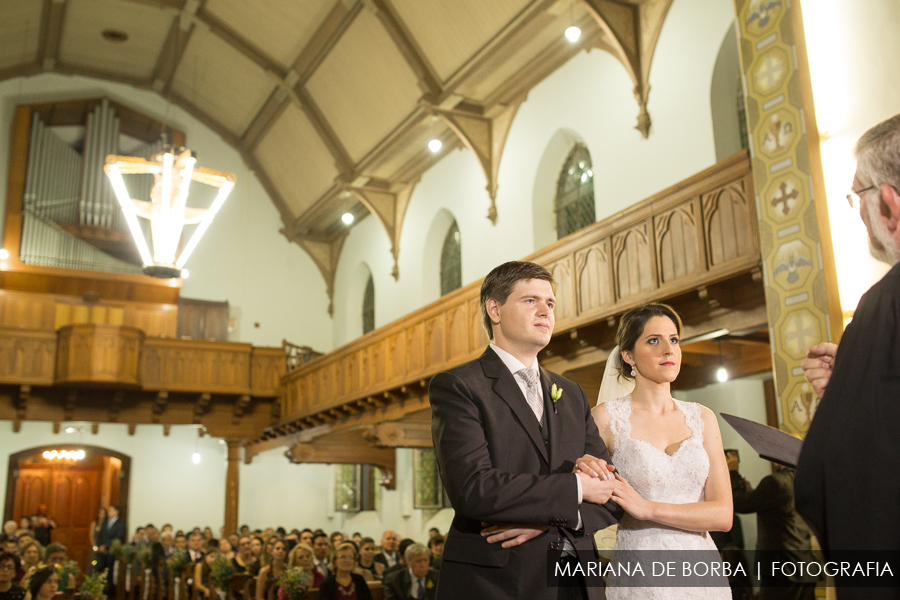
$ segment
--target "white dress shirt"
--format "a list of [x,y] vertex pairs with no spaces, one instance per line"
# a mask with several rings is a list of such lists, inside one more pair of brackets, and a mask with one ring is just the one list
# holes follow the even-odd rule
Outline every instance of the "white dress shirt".
[[[490,347],[497,355],[514,376],[513,377],[526,399],[528,391],[525,383],[520,377],[516,377],[515,374],[522,369],[527,368],[535,370],[538,374],[538,381],[540,381],[540,374],[538,362],[536,357],[532,366],[527,367],[513,355],[492,343],[491,342]],[[578,504],[582,504],[583,498],[582,484],[579,477],[573,473],[576,478]],[[583,526],[579,509],[576,530],[580,530]],[[542,394],[542,389],[538,391]]]

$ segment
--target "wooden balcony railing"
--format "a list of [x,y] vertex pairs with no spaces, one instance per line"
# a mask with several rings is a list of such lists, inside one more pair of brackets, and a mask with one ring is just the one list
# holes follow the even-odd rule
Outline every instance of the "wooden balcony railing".
[[[527,258],[548,267],[558,283],[555,336],[607,319],[650,299],[670,298],[757,269],[760,262],[755,204],[747,152],[728,159],[608,219],[588,227]],[[313,426],[384,404],[401,393],[424,396],[428,379],[436,373],[477,357],[489,342],[481,324],[478,295],[481,282],[477,281],[288,373],[282,379],[281,422],[287,432]]]

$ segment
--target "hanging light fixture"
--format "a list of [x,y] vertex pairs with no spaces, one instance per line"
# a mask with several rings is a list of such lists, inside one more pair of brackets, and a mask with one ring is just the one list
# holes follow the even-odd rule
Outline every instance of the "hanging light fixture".
[[721,347],[721,340],[717,340],[719,357],[719,366],[716,372],[716,377],[718,382],[726,382],[729,378],[729,374],[724,364],[724,360],[722,356]]
[[[195,167],[196,159],[189,149],[166,146],[163,151],[148,160],[136,157],[113,155],[107,156],[104,170],[109,178],[141,257],[145,274],[163,278],[173,278],[182,276],[185,264],[235,185],[235,174]],[[149,200],[131,199],[122,176],[130,174],[153,174],[155,181]],[[210,207],[206,209],[188,207],[187,202],[191,180],[219,189]],[[144,236],[138,217],[150,221],[153,252]],[[183,228],[191,224],[198,225],[185,244],[181,246]]]
[[565,30],[564,34],[567,40],[571,43],[575,43],[580,39],[581,33],[581,29],[575,24],[573,0],[569,0],[570,21],[571,25]]

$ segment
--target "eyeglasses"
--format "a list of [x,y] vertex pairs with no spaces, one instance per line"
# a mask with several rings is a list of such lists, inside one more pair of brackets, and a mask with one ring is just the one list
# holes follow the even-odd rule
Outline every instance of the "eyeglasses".
[[877,188],[877,185],[873,185],[858,191],[851,190],[846,196],[848,202],[851,208],[855,208],[861,204],[861,198],[862,194],[866,192]]

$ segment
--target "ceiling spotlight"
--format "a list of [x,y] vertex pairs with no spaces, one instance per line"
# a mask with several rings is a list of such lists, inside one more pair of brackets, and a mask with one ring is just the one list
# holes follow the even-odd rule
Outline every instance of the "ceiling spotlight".
[[199,452],[195,452],[192,456],[192,462],[195,464],[199,464],[201,461],[201,456]]
[[440,151],[442,147],[442,143],[439,139],[435,138],[430,140],[428,144],[428,148],[432,153],[436,153]]
[[353,223],[354,219],[354,215],[351,213],[347,212],[342,215],[341,220],[347,225],[349,225]]
[[9,254],[8,250],[4,249],[0,249],[0,260],[4,260],[8,259],[10,255]]
[[181,272],[181,278],[184,279],[188,279],[190,275],[189,270],[187,269],[182,269]]
[[565,36],[570,42],[574,43],[578,41],[581,35],[581,29],[574,25],[569,27],[565,31]]

